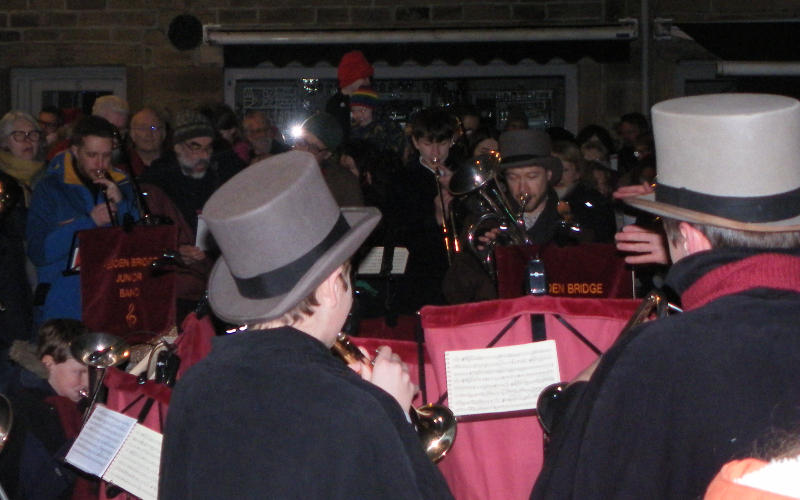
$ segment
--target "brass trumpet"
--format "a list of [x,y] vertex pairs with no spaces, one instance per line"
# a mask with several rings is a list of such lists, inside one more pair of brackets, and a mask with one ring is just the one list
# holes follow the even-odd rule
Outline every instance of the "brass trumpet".
[[[456,420],[451,410],[442,405],[430,404],[417,408],[412,408],[411,417],[427,455],[434,463],[441,460],[451,448],[456,435]],[[352,343],[347,335],[340,332],[332,348],[347,364],[359,362],[372,366],[372,362]]]

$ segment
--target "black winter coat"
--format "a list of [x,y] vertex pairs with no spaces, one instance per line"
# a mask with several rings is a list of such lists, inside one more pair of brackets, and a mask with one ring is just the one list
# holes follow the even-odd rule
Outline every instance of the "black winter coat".
[[711,250],[684,258],[673,266],[667,278],[671,287],[682,294],[684,308],[692,308],[686,297],[697,294],[698,281],[706,277],[701,290],[721,295],[705,305],[668,318],[644,324],[623,337],[606,354],[554,440],[531,496],[534,500],[573,499],[700,499],[712,478],[727,461],[751,456],[757,440],[769,439],[773,433],[800,429],[800,260],[794,256],[785,267],[765,266],[719,275],[710,272],[728,270],[753,252],[734,250]]
[[400,406],[388,393],[361,379],[319,341],[293,328],[241,332],[215,339],[211,355],[190,369],[174,388],[164,435],[159,499],[215,500],[255,498],[272,499],[453,499],[443,477],[427,456]]

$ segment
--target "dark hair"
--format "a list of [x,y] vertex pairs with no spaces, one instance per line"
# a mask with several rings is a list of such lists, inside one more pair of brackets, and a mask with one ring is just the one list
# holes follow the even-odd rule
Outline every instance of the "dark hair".
[[481,125],[475,130],[470,138],[468,146],[469,154],[472,155],[475,149],[480,142],[489,139],[493,139],[499,142],[499,137],[500,133],[493,127],[489,125]]
[[620,123],[626,122],[637,126],[641,132],[649,131],[649,125],[647,120],[645,116],[640,113],[636,112],[632,112],[623,115],[620,119]]
[[427,108],[421,110],[415,114],[412,123],[412,136],[417,139],[426,139],[435,142],[439,142],[453,138],[458,127],[458,120],[446,110],[442,108]]
[[85,137],[90,136],[95,136],[103,138],[114,139],[119,137],[119,133],[116,127],[109,122],[104,118],[94,115],[81,117],[74,125],[70,139],[72,145],[82,146]]
[[571,142],[577,144],[576,139],[573,133],[566,129],[562,127],[548,127],[545,131],[550,137],[552,143],[563,141]]
[[57,118],[59,126],[64,124],[65,118],[64,112],[61,108],[51,105],[42,107],[40,113],[45,113],[54,114]]
[[[739,230],[691,222],[686,223],[701,232],[709,241],[713,248],[740,248],[789,250],[800,248],[800,231],[768,232]],[[682,241],[682,236],[679,230],[680,220],[666,217],[662,217],[664,228],[669,242],[676,245]]]
[[210,102],[198,108],[198,111],[207,117],[216,131],[233,129],[234,128],[239,128],[240,124],[239,118],[231,107],[226,104],[219,102]]
[[580,146],[589,141],[595,134],[599,140],[606,148],[609,154],[616,152],[615,144],[609,131],[600,125],[590,124],[580,130],[576,138],[577,143]]
[[70,350],[70,343],[81,335],[89,332],[89,330],[81,321],[65,318],[67,319],[53,319],[45,321],[39,329],[37,345],[37,356],[40,359],[47,355],[51,355],[56,363],[63,363],[72,357]]

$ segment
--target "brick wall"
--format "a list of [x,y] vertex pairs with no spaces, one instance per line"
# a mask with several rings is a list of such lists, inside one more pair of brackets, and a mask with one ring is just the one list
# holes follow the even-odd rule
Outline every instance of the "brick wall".
[[[172,47],[166,37],[167,27],[175,15],[191,13],[205,23],[234,24],[258,24],[275,28],[485,27],[527,25],[595,24],[639,14],[639,0],[275,0],[269,3],[262,0],[1,0],[0,5],[0,111],[9,108],[9,69],[13,67],[48,67],[98,65],[127,66],[128,96],[134,109],[146,105],[176,109],[204,99],[220,99],[222,95],[222,56],[219,47],[205,47],[183,52]],[[598,65],[592,61],[581,62],[581,90],[582,122],[597,121],[630,109],[638,109],[638,57],[634,52],[630,63],[621,65]],[[725,18],[790,17],[800,15],[800,3],[795,0],[649,0],[654,5],[653,16],[670,17],[676,20]],[[654,57],[654,64],[672,64]]]

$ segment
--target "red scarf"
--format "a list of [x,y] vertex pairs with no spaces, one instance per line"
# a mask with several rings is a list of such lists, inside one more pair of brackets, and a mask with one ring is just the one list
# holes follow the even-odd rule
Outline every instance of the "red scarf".
[[762,253],[722,266],[709,272],[699,279],[681,295],[684,310],[696,309],[718,298],[756,288],[767,288],[777,290],[800,292],[800,257],[777,253]]

